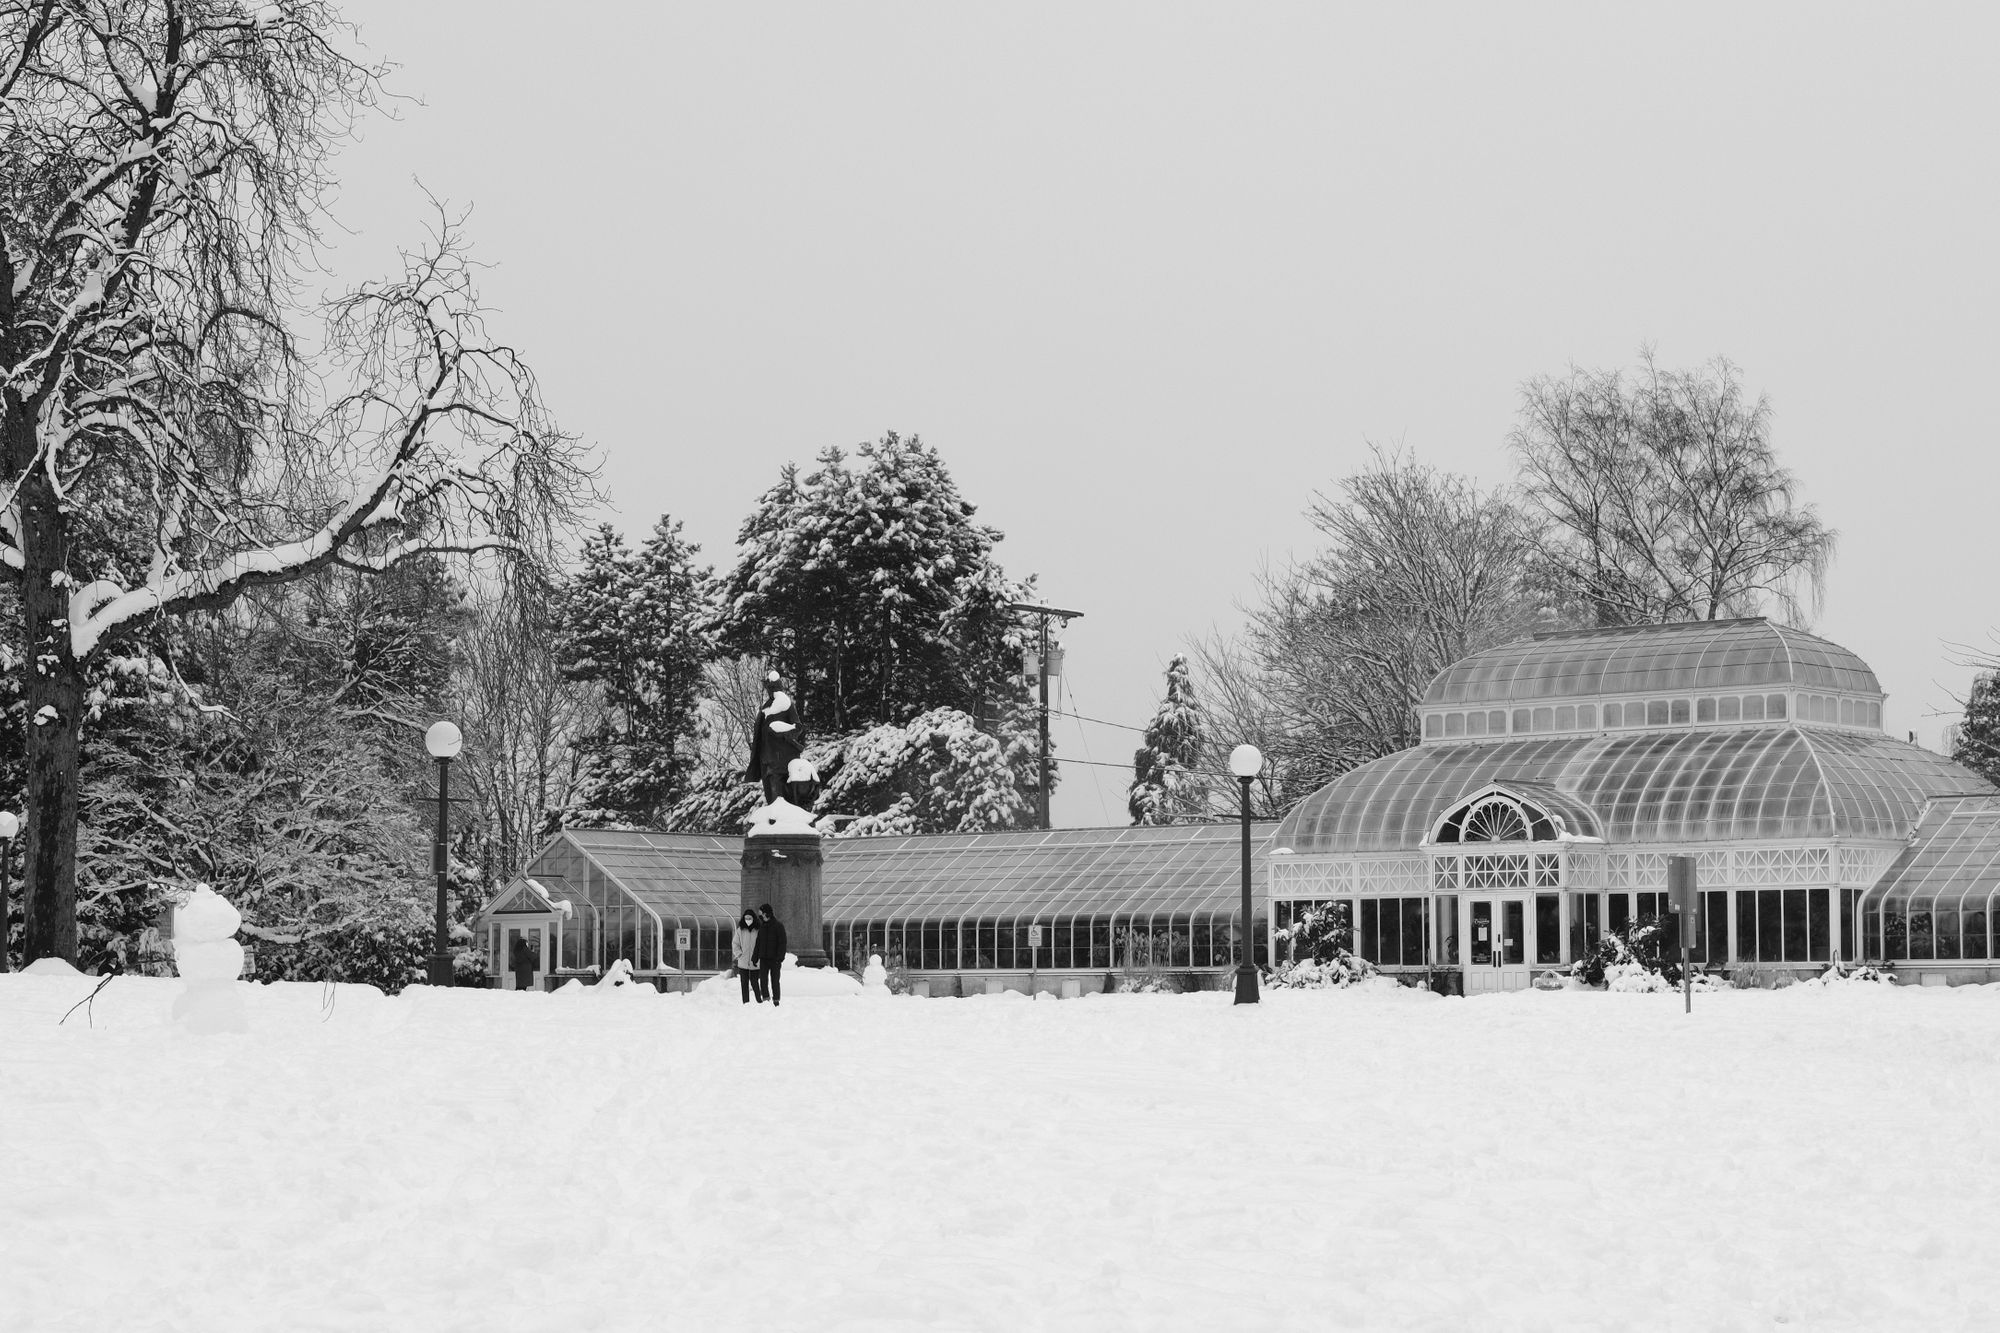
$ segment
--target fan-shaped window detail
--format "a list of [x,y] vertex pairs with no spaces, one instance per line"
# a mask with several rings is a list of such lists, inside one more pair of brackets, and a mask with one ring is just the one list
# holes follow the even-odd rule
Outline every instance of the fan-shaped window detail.
[[1434,828],[1432,842],[1442,844],[1522,842],[1550,842],[1559,840],[1568,829],[1562,815],[1504,791],[1488,789],[1457,805],[1440,819]]

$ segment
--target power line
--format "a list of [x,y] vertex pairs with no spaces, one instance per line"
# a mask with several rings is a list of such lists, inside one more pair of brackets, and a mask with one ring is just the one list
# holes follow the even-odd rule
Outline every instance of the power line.
[[1070,717],[1074,719],[1131,731],[1143,735],[1147,728],[1130,726],[1130,725],[1087,716],[1077,713],[1052,708],[1050,712],[1063,716]]

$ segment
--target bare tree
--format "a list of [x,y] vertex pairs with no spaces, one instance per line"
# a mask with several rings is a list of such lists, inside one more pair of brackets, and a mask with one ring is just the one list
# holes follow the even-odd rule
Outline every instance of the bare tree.
[[529,368],[484,329],[457,225],[447,220],[401,279],[355,291],[314,322],[294,301],[299,257],[314,243],[333,150],[377,96],[378,72],[341,53],[346,33],[327,4],[294,0],[249,11],[237,0],[13,0],[0,8],[0,561],[19,587],[24,634],[36,667],[29,680],[25,956],[76,956],[74,897],[79,739],[87,662],[150,618],[225,607],[251,588],[299,579],[334,564],[377,571],[416,554],[494,549],[538,559],[591,485],[576,445],[550,423]]
[[1536,598],[1527,582],[1535,532],[1503,492],[1483,490],[1472,481],[1378,449],[1368,467],[1342,481],[1336,494],[1318,496],[1307,514],[1329,544],[1311,560],[1265,575],[1241,638],[1193,644],[1217,738],[1250,739],[1273,757],[1280,775],[1272,799],[1283,808],[1349,767],[1417,743],[1416,705],[1436,672],[1475,651],[1560,622],[1559,613]]
[[565,679],[549,649],[554,621],[545,593],[533,585],[494,588],[474,611],[473,623],[461,637],[454,689],[468,744],[464,764],[491,850],[490,874],[501,880],[522,870],[570,802],[581,780],[583,752],[576,741],[596,731],[603,705],[600,689]]
[[1636,375],[1572,368],[1564,378],[1539,377],[1523,385],[1520,417],[1509,437],[1529,504],[1551,534],[1542,554],[1547,580],[1585,599],[1598,625],[1705,619],[1760,612],[1768,599],[1783,617],[1796,622],[1818,607],[1837,536],[1799,496],[1795,476],[1778,464],[1770,438],[1771,412],[1767,398],[1747,399],[1737,367],[1721,358],[1692,371],[1661,370],[1647,350]]

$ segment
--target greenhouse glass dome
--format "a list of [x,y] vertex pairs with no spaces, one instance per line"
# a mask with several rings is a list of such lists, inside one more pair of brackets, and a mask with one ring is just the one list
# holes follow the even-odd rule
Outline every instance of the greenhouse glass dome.
[[1911,840],[1968,842],[1965,829],[1991,817],[1993,788],[1965,768],[1881,733],[1882,692],[1873,671],[1851,651],[1797,630],[1754,619],[1557,633],[1481,652],[1439,673],[1420,704],[1421,744],[1356,768],[1300,801],[1275,832],[1266,886],[1280,926],[1316,902],[1346,902],[1361,951],[1385,967],[1453,971],[1468,990],[1515,988],[1584,954],[1605,931],[1665,913],[1667,857],[1694,856],[1704,912],[1695,957],[1711,965],[1819,968],[1836,959],[1900,961],[1921,942],[1924,961],[1993,960],[2000,942],[1989,938],[1991,875],[1968,871],[1974,851],[1952,861],[1966,888],[1951,898],[1950,955],[1942,954],[1944,898],[1910,885],[1930,873],[1910,858]]

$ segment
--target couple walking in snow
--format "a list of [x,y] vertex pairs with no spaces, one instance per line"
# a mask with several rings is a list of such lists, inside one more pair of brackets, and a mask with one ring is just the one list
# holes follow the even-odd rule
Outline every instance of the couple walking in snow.
[[732,955],[742,994],[742,1002],[748,1005],[753,995],[760,1004],[767,999],[776,1007],[780,1002],[780,972],[788,945],[785,927],[776,917],[770,903],[764,903],[756,913],[745,909],[734,928],[732,938]]

